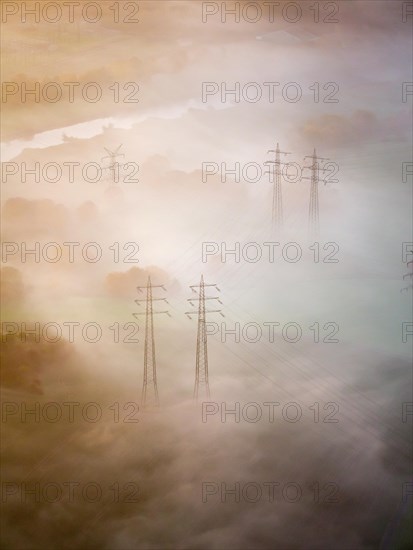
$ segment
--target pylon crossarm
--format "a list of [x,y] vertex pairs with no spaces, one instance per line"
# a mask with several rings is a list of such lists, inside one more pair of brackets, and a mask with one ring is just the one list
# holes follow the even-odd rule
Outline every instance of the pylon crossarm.
[[123,145],[123,143],[121,143],[117,148],[116,150],[112,152],[108,148],[104,147],[102,147],[106,150],[105,151],[111,155],[117,154],[120,149]]
[[[205,287],[216,287],[218,291],[219,290],[216,284],[203,284],[202,286]],[[192,289],[199,288],[201,287],[201,285],[190,285],[191,290]]]
[[[199,302],[203,301],[198,298],[197,298],[192,301],[193,300],[188,300],[188,301],[191,305],[191,306],[195,307],[195,306],[193,302]],[[218,300],[218,303],[222,305],[224,305],[219,298],[211,298],[214,300]],[[208,298],[204,298],[207,300],[208,300]]]
[[[209,313],[218,313],[222,316],[224,317],[225,315],[220,311],[222,310],[205,310],[204,314]],[[185,312],[185,315],[189,316],[192,315],[198,315],[199,313],[199,311],[193,311],[189,312]]]
[[103,160],[107,158],[110,159],[114,159],[117,157],[122,156],[120,157],[125,157],[125,155],[119,152],[123,144],[121,144],[113,151],[109,150],[108,148],[104,147],[104,150],[109,154],[101,159]]
[[309,155],[304,157],[303,160],[309,159],[313,159],[319,160],[328,161],[332,160],[330,158],[326,158],[320,157],[317,155]]
[[[170,311],[152,311],[152,313],[153,315],[158,314],[168,314],[166,315],[171,316],[169,312]],[[146,315],[146,312],[138,312],[136,313],[132,313],[132,315],[136,318],[141,315]]]
[[[203,299],[206,300],[221,300],[217,297],[204,297]],[[187,301],[192,302],[198,301],[202,300],[202,298],[189,298],[191,299],[187,299]]]
[[[136,302],[139,306],[139,303],[145,303],[151,300],[143,299],[135,299],[135,304]],[[152,301],[165,301],[167,304],[168,302],[166,298],[152,298]]]
[[[112,166],[102,167],[102,170],[110,170],[114,171],[115,165],[110,165]],[[121,167],[126,165],[126,163],[116,163],[116,164],[117,167]]]
[[151,285],[150,287],[148,286],[137,286],[136,289],[141,292],[143,290],[141,289],[156,288],[161,288],[166,291],[165,285]]
[[313,170],[317,169],[319,172],[323,172],[330,171],[330,170],[325,168],[317,167],[314,165],[310,166],[303,166],[302,170],[307,169]]

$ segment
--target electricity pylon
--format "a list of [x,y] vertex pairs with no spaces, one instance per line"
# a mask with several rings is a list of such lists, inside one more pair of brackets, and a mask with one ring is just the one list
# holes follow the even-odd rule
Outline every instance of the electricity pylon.
[[326,183],[326,180],[320,180],[320,173],[328,170],[319,167],[319,161],[326,161],[331,159],[317,157],[316,150],[314,149],[313,155],[304,157],[304,160],[311,159],[313,163],[309,166],[304,166],[303,169],[311,169],[311,177],[303,177],[300,179],[306,179],[311,180],[309,214],[308,226],[309,238],[318,238],[319,234],[319,208],[318,185],[320,181]]
[[109,154],[106,156],[102,157],[102,161],[109,159],[110,161],[109,165],[103,169],[112,171],[111,184],[115,184],[119,183],[119,167],[124,165],[116,161],[116,157],[124,157],[125,155],[119,152],[119,151],[123,144],[121,144],[114,152],[104,147],[105,151]]
[[265,162],[264,164],[274,164],[274,172],[268,171],[267,173],[275,175],[273,189],[272,214],[272,232],[274,232],[278,235],[283,229],[283,205],[282,196],[281,173],[281,165],[285,165],[288,163],[281,162],[280,157],[281,154],[288,155],[292,153],[280,151],[278,142],[275,150],[268,150],[268,153],[275,153],[275,160]]
[[151,280],[149,275],[147,286],[137,287],[138,292],[142,292],[142,289],[147,289],[146,300],[134,300],[139,307],[141,302],[146,302],[146,311],[141,313],[133,313],[135,318],[140,315],[146,315],[145,330],[144,361],[144,373],[142,395],[142,405],[144,409],[150,407],[159,407],[159,399],[157,382],[155,346],[154,330],[153,315],[158,314],[166,314],[170,317],[169,311],[153,311],[153,301],[164,301],[168,303],[165,298],[153,298],[152,293],[152,288],[161,288],[166,291],[164,285],[152,285]]
[[199,301],[198,310],[184,313],[191,319],[191,315],[198,314],[197,349],[196,347],[196,371],[194,391],[193,396],[194,400],[198,401],[200,390],[204,390],[206,398],[210,399],[209,377],[208,370],[207,332],[206,331],[206,313],[218,313],[222,316],[224,316],[221,310],[206,310],[205,305],[205,300],[217,300],[221,305],[222,303],[218,297],[205,297],[205,287],[213,287],[218,291],[220,291],[216,284],[204,284],[203,274],[199,285],[190,285],[192,292],[199,293],[199,297],[186,300],[193,306],[193,302]]

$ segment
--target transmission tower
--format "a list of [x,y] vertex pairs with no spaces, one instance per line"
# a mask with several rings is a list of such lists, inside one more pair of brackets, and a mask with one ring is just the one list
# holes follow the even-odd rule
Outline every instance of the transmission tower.
[[124,165],[116,161],[116,157],[124,157],[125,155],[119,152],[119,151],[123,144],[121,144],[114,152],[104,147],[105,151],[109,154],[106,156],[102,157],[102,161],[109,159],[109,165],[103,169],[111,171],[111,184],[116,185],[119,181],[119,167]]
[[133,313],[135,319],[140,315],[145,315],[146,319],[145,324],[144,366],[144,373],[142,395],[142,404],[143,408],[154,407],[159,407],[159,399],[157,383],[155,345],[153,316],[156,314],[165,314],[170,316],[169,311],[153,311],[153,301],[163,301],[168,303],[165,298],[153,298],[152,293],[152,288],[161,288],[166,291],[164,285],[152,285],[151,280],[149,275],[147,286],[137,287],[138,292],[142,292],[146,288],[146,300],[134,300],[139,307],[142,301],[146,303],[146,311],[141,313]]
[[272,232],[279,234],[283,228],[283,206],[282,197],[281,174],[281,165],[288,164],[280,161],[280,154],[287,155],[292,154],[290,153],[280,151],[278,142],[275,150],[269,150],[268,153],[275,153],[275,160],[266,161],[264,164],[274,164],[274,170],[266,172],[274,175],[272,210]]
[[221,310],[206,310],[205,303],[208,300],[217,300],[221,305],[222,303],[218,297],[205,297],[205,287],[213,287],[218,291],[220,291],[216,284],[204,284],[203,274],[199,285],[190,285],[192,292],[200,294],[198,298],[193,298],[186,300],[194,307],[194,302],[198,302],[198,311],[186,312],[186,314],[190,319],[192,315],[198,314],[197,348],[196,349],[196,371],[194,391],[193,396],[194,400],[198,401],[199,392],[203,390],[207,400],[210,396],[208,365],[207,336],[206,327],[206,313],[218,313],[222,316],[224,316]]
[[331,159],[317,157],[315,148],[313,154],[314,155],[304,157],[304,160],[311,159],[312,165],[303,167],[303,169],[311,169],[311,177],[303,177],[300,179],[306,179],[311,180],[309,213],[308,230],[310,238],[318,238],[319,234],[319,206],[318,185],[320,181],[326,183],[326,180],[320,180],[319,173],[321,172],[328,171],[319,167],[319,161],[326,161]]

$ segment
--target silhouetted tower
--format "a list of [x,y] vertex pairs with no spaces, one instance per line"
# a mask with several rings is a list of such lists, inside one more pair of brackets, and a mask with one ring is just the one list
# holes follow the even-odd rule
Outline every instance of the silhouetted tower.
[[311,180],[309,213],[308,228],[309,238],[318,238],[319,234],[319,206],[318,185],[320,181],[326,182],[324,180],[320,180],[319,173],[326,171],[324,168],[320,168],[319,161],[326,161],[330,159],[317,157],[315,148],[313,154],[314,155],[304,157],[304,160],[311,159],[312,162],[310,166],[303,167],[303,169],[311,169],[311,177],[302,177],[302,179],[307,179]]
[[148,277],[148,283],[146,287],[137,287],[138,292],[142,292],[142,289],[147,289],[146,300],[135,300],[135,303],[140,306],[141,301],[146,302],[146,311],[141,313],[134,313],[135,318],[140,315],[146,315],[145,328],[144,363],[144,373],[142,395],[142,404],[143,408],[154,407],[159,407],[159,399],[157,383],[156,362],[155,345],[154,330],[153,315],[158,314],[166,314],[170,317],[169,311],[153,311],[153,301],[164,301],[168,303],[165,298],[153,298],[152,293],[152,288],[161,288],[166,291],[164,285],[152,285],[150,277]]
[[111,171],[111,184],[115,185],[115,184],[119,183],[120,176],[119,173],[119,167],[124,165],[116,161],[116,157],[124,157],[125,155],[118,152],[122,146],[122,144],[114,151],[104,148],[108,155],[104,157],[102,157],[102,161],[109,159],[109,165],[103,169]]
[[278,142],[275,150],[269,150],[268,153],[275,153],[275,160],[271,161],[266,161],[265,164],[274,164],[274,170],[266,172],[274,175],[273,190],[272,213],[272,231],[278,234],[283,230],[283,206],[282,195],[281,172],[281,165],[288,164],[280,161],[280,154],[287,155],[292,153],[280,151]]
[[186,312],[186,314],[190,319],[192,315],[198,314],[197,348],[196,349],[196,370],[194,392],[193,397],[197,402],[200,391],[203,391],[208,400],[210,397],[209,379],[208,366],[207,336],[206,327],[206,313],[218,313],[223,317],[221,310],[206,310],[205,303],[206,300],[218,300],[219,303],[222,304],[218,297],[205,297],[205,287],[215,287],[216,290],[220,291],[216,284],[204,284],[203,274],[199,285],[191,285],[190,288],[195,293],[199,293],[199,297],[188,299],[188,301],[192,306],[194,302],[198,301],[198,311]]

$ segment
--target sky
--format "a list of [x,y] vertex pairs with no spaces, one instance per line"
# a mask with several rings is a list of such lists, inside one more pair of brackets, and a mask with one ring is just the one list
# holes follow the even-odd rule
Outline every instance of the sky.
[[[80,3],[2,2],[1,231],[2,360],[1,365],[2,421],[2,547],[9,549],[67,548],[116,550],[151,549],[408,550],[412,544],[412,319],[412,2],[367,0],[324,2],[204,2],[196,0],[106,1]],[[148,383],[149,406],[142,399],[146,353],[152,379],[151,339],[145,346],[147,285],[152,286],[159,408],[153,406],[154,384]],[[194,402],[198,337],[202,380],[202,342],[207,346],[210,397],[201,382],[198,402]],[[279,143],[283,220],[274,219],[274,159]],[[205,325],[198,320],[201,275],[205,283]],[[318,197],[318,231],[309,221],[311,197]]]

